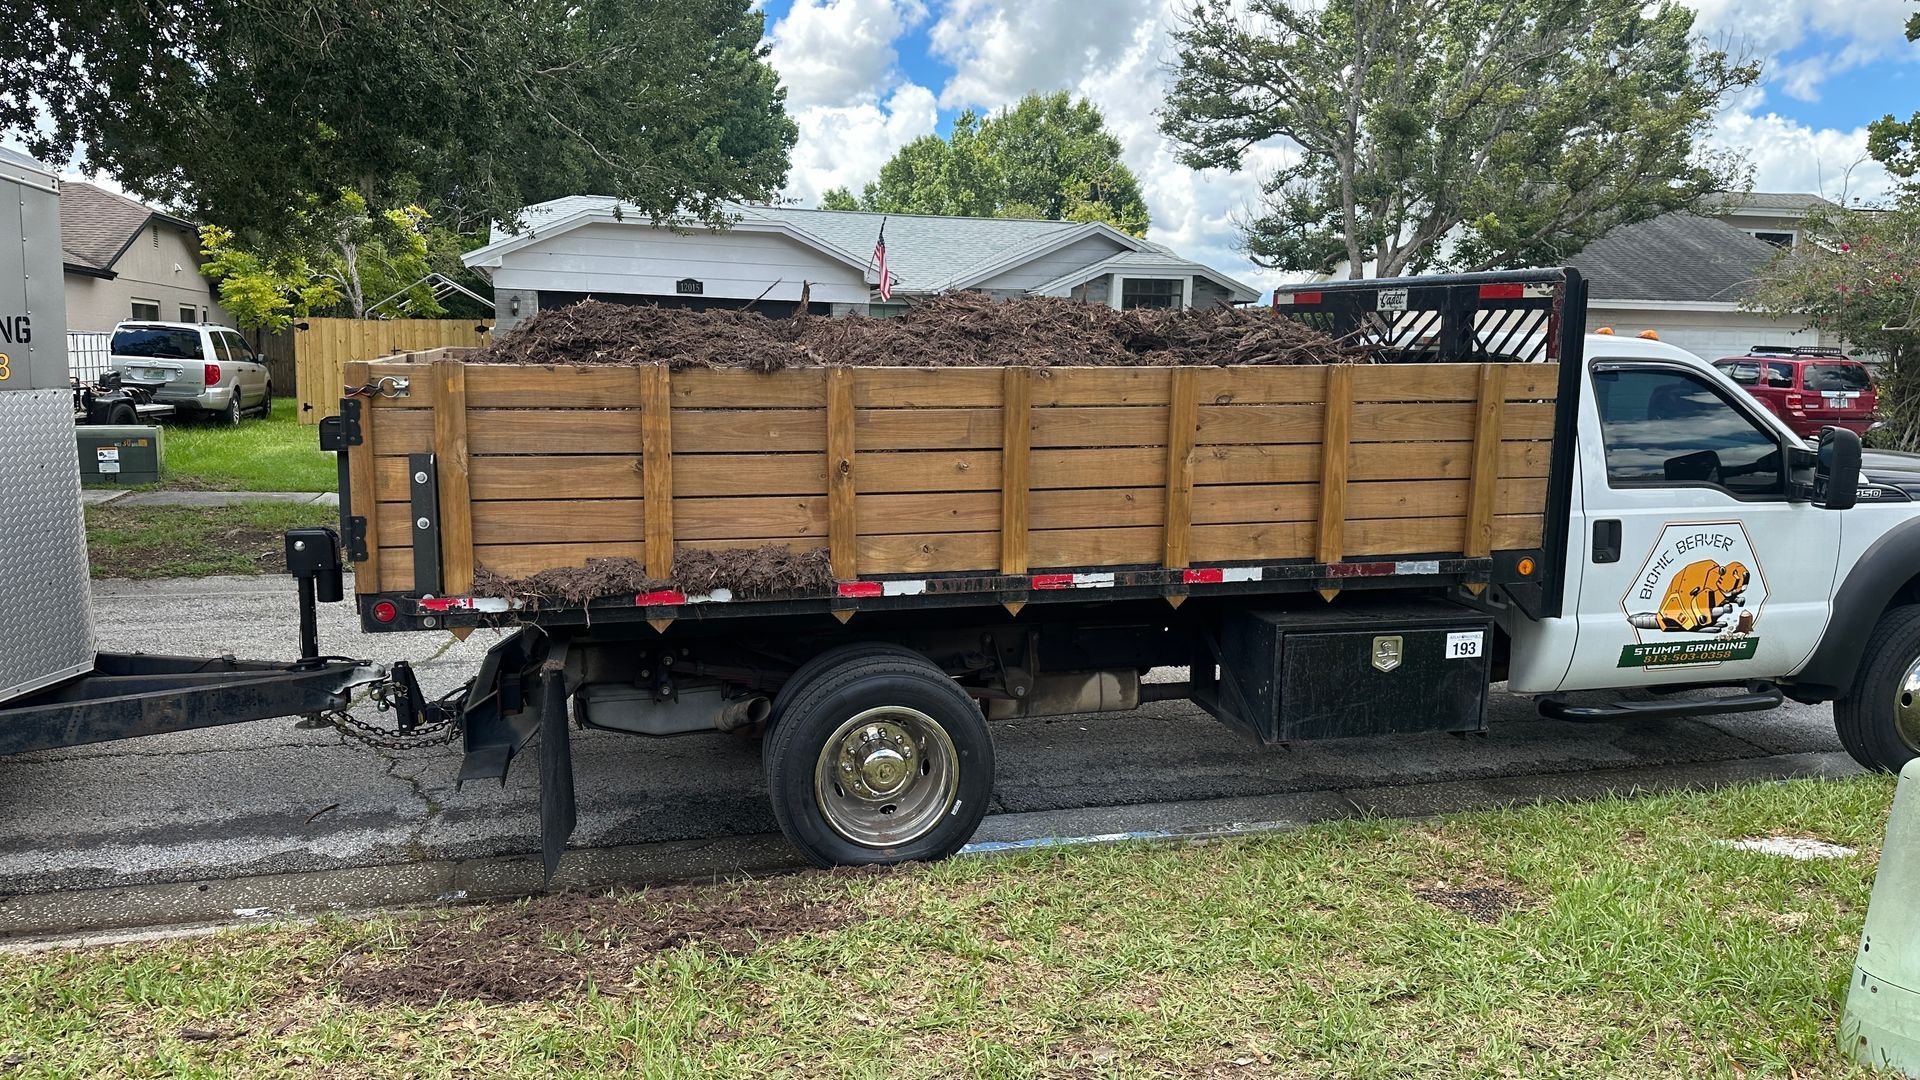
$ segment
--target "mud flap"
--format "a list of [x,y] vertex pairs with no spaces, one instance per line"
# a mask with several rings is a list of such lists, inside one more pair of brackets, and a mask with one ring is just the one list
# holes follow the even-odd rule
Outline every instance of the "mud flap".
[[545,882],[550,883],[555,874],[569,838],[576,825],[576,811],[568,710],[567,680],[561,665],[549,661],[540,673],[538,686],[539,734],[540,821]]

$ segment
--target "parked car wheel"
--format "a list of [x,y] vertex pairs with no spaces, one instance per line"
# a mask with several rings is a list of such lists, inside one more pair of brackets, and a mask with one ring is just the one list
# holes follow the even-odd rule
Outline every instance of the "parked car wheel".
[[243,409],[239,390],[237,385],[230,396],[228,406],[219,414],[220,422],[227,426],[238,426],[241,422],[243,415]]
[[259,406],[260,415],[264,418],[271,414],[273,398],[273,386],[269,379],[264,385],[263,396]]
[[943,858],[959,850],[973,834],[986,810],[993,783],[994,757],[991,738],[980,708],[951,678],[924,657],[886,654],[856,656],[818,674],[792,698],[768,734],[766,766],[773,811],[786,837],[818,866],[885,864]]
[[1870,636],[1852,686],[1834,704],[1836,730],[1847,752],[1866,768],[1895,773],[1920,754],[1920,605],[1901,605],[1886,611]]

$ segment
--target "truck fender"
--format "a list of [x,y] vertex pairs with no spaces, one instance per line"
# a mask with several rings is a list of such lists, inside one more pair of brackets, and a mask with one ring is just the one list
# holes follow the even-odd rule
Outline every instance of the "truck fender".
[[1789,692],[1797,701],[1824,701],[1838,696],[1852,684],[1868,640],[1883,613],[1896,601],[1920,598],[1913,595],[1916,584],[1920,584],[1920,519],[1899,524],[1875,541],[1859,558],[1833,596],[1833,606],[1827,629],[1808,662],[1795,674]]

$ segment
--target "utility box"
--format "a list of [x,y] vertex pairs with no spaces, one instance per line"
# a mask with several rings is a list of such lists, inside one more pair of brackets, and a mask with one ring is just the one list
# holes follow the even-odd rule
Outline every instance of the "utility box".
[[1402,603],[1245,611],[1229,615],[1220,629],[1218,668],[1203,660],[1193,665],[1194,700],[1223,723],[1266,744],[1318,739],[1434,732],[1484,732],[1490,670],[1491,618],[1445,601]]
[[103,426],[76,427],[79,469],[82,483],[88,486],[134,486],[157,483],[161,478],[164,461],[161,428],[145,426]]
[[1841,1048],[1863,1064],[1899,1075],[1920,1078],[1920,758],[1904,767],[1899,781],[1851,979],[1841,1026]]
[[29,158],[0,146],[0,703],[93,669],[94,661],[87,555],[75,455],[73,401],[66,356],[63,258],[59,232],[59,191],[55,173]]

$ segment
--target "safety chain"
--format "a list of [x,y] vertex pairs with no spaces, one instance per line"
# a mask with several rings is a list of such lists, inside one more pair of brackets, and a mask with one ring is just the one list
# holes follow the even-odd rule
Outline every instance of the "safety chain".
[[[387,681],[372,683],[364,693],[341,708],[326,711],[320,715],[344,736],[379,749],[403,750],[449,744],[463,734],[459,709],[450,707],[435,709],[435,705],[444,706],[467,692],[464,685],[442,696],[424,710],[429,715],[439,715],[441,719],[424,723],[410,730],[388,729],[359,719],[350,712],[355,706],[371,700],[379,712],[394,711],[393,684]],[[460,639],[450,634],[431,655],[416,663],[415,668],[432,664],[459,643]]]
[[407,378],[395,376],[384,376],[377,380],[358,386],[349,385],[344,388],[344,397],[378,397],[390,399],[408,397],[410,382]]

